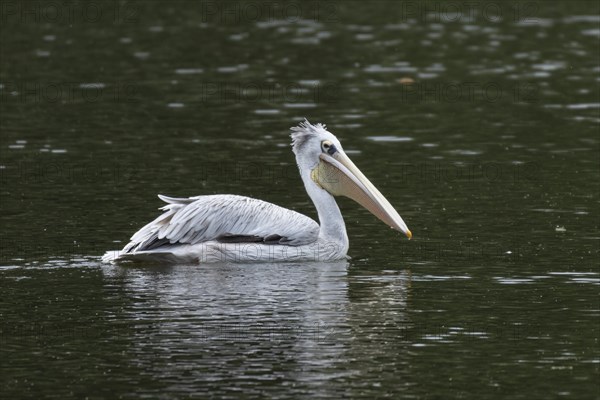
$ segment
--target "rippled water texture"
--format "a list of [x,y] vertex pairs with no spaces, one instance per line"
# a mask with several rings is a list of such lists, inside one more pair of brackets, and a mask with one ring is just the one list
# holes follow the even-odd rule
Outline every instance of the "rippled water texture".
[[[2,219],[0,265],[1,295],[0,398],[78,398],[347,398],[599,399],[599,240],[600,10],[596,1],[544,2],[390,2],[298,3],[134,2],[54,3],[2,1],[0,48],[0,203]],[[304,118],[325,123],[342,141],[349,156],[400,212],[415,236],[410,242],[349,200],[339,199],[350,239],[349,262],[187,266],[120,267],[100,264],[103,251],[122,247],[132,233],[158,213],[158,193],[174,196],[231,193],[261,198],[317,218],[296,170],[287,130]]]

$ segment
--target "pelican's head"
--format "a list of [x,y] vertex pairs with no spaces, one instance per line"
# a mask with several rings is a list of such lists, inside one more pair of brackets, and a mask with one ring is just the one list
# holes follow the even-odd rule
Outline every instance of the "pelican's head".
[[382,221],[394,229],[404,233],[410,239],[412,234],[400,216],[386,199],[360,171],[345,153],[339,141],[333,134],[326,130],[326,126],[321,124],[312,125],[306,120],[297,127],[292,127],[292,145],[299,167],[301,171],[310,171],[310,177],[317,186],[334,196],[342,195],[353,199],[372,213]]

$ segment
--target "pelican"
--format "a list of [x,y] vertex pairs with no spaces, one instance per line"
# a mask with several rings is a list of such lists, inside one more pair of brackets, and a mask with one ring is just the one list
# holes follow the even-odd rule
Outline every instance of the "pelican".
[[392,228],[403,233],[410,239],[413,235],[403,220],[387,200],[361,172],[345,153],[338,139],[321,124],[312,125],[305,119],[299,126],[291,128],[292,148],[306,191],[316,207],[320,224],[297,212],[257,199],[235,195],[206,195],[187,198],[175,198],[162,195],[157,196],[167,204],[160,208],[164,213],[135,233],[128,244],[120,251],[109,251],[102,257],[105,262],[140,261],[148,262],[199,264],[214,262],[334,261],[347,258],[349,243],[343,218],[334,196],[346,196],[354,200]]

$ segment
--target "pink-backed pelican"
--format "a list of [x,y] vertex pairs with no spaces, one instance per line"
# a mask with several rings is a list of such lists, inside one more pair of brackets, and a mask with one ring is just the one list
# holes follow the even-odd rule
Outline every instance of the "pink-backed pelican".
[[304,261],[332,261],[346,258],[349,244],[343,217],[333,196],[341,195],[350,197],[392,228],[404,233],[410,240],[412,234],[403,220],[386,199],[360,171],[345,153],[338,139],[321,124],[312,125],[306,120],[291,129],[292,146],[304,185],[317,210],[320,225],[310,218],[294,211],[257,199],[235,195],[208,195],[186,198],[175,198],[159,195],[166,205],[161,208],[164,213],[134,234],[128,244],[120,251],[108,251],[102,259],[107,262],[133,261],[179,263]]

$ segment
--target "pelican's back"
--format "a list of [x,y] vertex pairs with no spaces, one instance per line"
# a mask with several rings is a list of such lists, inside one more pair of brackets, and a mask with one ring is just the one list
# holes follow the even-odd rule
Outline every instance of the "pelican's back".
[[277,245],[299,246],[316,242],[319,232],[319,225],[312,219],[294,211],[257,199],[234,195],[211,195],[186,198],[175,198],[159,195],[160,199],[168,204],[160,208],[165,212],[133,235],[130,242],[117,254],[103,257],[108,261],[115,261],[121,256],[128,254],[169,253],[169,250],[182,245],[194,245],[214,241],[222,243],[245,243],[250,242]]

